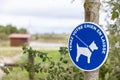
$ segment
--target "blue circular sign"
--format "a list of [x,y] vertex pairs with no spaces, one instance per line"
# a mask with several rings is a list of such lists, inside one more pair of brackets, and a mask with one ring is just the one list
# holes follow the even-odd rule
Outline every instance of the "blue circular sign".
[[92,71],[97,69],[101,67],[105,61],[108,55],[109,46],[108,39],[105,33],[102,29],[101,27],[94,23],[88,22],[84,22],[86,23],[81,24],[74,29],[70,36],[69,41],[68,47],[69,49],[69,54],[71,58],[71,59],[76,66],[80,69],[84,71]]

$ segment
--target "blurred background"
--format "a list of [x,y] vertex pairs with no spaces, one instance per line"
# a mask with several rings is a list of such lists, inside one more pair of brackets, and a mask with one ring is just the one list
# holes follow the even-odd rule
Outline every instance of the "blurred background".
[[[71,62],[68,55],[68,53],[66,57],[65,55],[61,57],[61,53],[59,52],[65,53],[63,52],[67,53],[67,46],[68,41],[70,34],[73,30],[75,27],[84,22],[84,0],[32,0],[0,0],[0,66],[3,66],[3,64],[13,64],[27,62],[28,60],[28,55],[24,54],[23,55],[24,51],[22,48],[23,45],[26,45],[27,47],[31,46],[33,49],[47,53],[48,53],[48,57],[52,57],[52,61],[54,61],[55,68],[53,65],[53,62],[48,62],[48,60],[46,64],[42,63],[39,67],[42,66],[42,70],[39,74],[40,69],[38,72],[35,77],[35,80],[53,80],[49,78],[54,75],[49,75],[49,71],[48,64],[51,63],[55,71],[54,74],[56,79],[53,79],[56,80],[59,78],[61,80],[69,80],[71,79],[76,80],[83,80],[83,76],[82,71],[78,70]],[[110,44],[110,48],[109,57],[106,62],[101,68],[100,75],[100,80],[120,80],[120,67],[119,63],[120,59],[120,43],[119,45],[120,40],[119,35],[120,37],[120,30],[119,26],[120,21],[119,17],[120,13],[120,1],[118,0],[101,0],[100,15],[99,25],[105,30],[108,36]],[[0,69],[0,80],[21,80],[22,77],[23,79],[24,80],[28,80],[29,73],[28,75],[29,70],[26,70],[26,69],[25,65],[25,70],[20,68],[16,67],[12,69],[10,68]],[[43,61],[37,58],[35,63],[37,64],[39,61]],[[56,75],[59,73],[55,73],[55,72],[59,72],[60,73],[58,74],[63,76],[61,77]],[[62,79],[66,76],[70,79],[64,79]],[[63,50],[59,50],[60,48],[61,46],[65,48],[61,48]],[[4,74],[6,73],[10,73],[8,75]],[[63,57],[66,59],[67,60],[63,60]],[[44,56],[40,56],[41,59]],[[29,50],[28,48],[28,52],[29,54]],[[66,74],[70,74],[68,75],[64,75]]]

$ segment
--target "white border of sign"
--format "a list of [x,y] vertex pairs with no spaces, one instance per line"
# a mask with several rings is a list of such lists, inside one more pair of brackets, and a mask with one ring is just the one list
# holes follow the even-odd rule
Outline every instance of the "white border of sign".
[[91,70],[86,70],[81,68],[75,64],[70,55],[69,46],[69,40],[71,36],[71,34],[72,34],[74,30],[72,31],[69,37],[68,42],[68,50],[70,58],[74,64],[77,68],[83,71],[94,71],[100,68],[105,62],[108,56],[109,48],[109,43],[107,35],[103,29],[97,24],[92,22],[85,22],[78,25],[78,26],[73,29],[75,29],[80,25],[87,23],[90,23],[95,25],[99,27],[104,34],[106,39],[107,45],[107,50],[105,58],[101,64],[97,67]]

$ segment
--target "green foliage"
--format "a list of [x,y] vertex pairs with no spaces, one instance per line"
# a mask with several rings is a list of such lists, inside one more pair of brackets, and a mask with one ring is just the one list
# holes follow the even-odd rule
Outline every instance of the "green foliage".
[[119,18],[119,13],[117,11],[113,10],[112,13],[112,17],[113,21],[115,18]]
[[120,36],[119,38],[120,34],[120,27],[115,24],[112,25],[112,24],[108,26],[108,30],[109,36],[108,34],[110,45],[108,46],[110,46],[108,59],[107,60],[103,66],[101,67],[100,72],[100,80],[120,80],[120,61],[119,63],[120,59],[120,52],[119,54],[120,50],[120,43],[119,45],[120,41]]
[[[24,56],[25,55],[27,55],[32,54],[36,60],[37,57],[37,61],[34,62],[34,64],[31,64],[28,59],[27,57],[25,60],[25,61],[24,65],[20,65],[18,66],[22,68],[20,69],[16,70],[16,68],[9,70],[9,68],[5,68],[4,70],[6,73],[10,73],[8,77],[11,77],[12,77],[11,80],[15,80],[20,77],[18,75],[20,75],[24,76],[23,80],[24,79],[28,77],[27,73],[29,73],[32,68],[34,72],[35,70],[35,80],[83,80],[83,73],[73,65],[69,57],[67,48],[65,47],[60,47],[59,53],[56,51],[48,51],[48,52],[47,54],[46,51],[43,52],[35,50],[30,47],[23,47]],[[113,39],[112,36],[109,36],[109,40],[113,43],[111,44],[110,42],[110,50],[108,58],[104,65],[100,68],[100,74],[99,80],[120,80],[120,63],[119,65],[120,57],[120,52],[119,54],[120,49],[115,47],[116,46],[112,46],[114,44],[115,45],[117,38],[114,41],[115,37]],[[56,56],[49,54],[50,53],[55,54],[59,54],[57,58],[53,59]],[[14,77],[14,75],[17,75],[17,76]],[[5,80],[10,79],[8,78]],[[26,76],[23,75],[25,74]],[[18,71],[19,70],[19,74]],[[36,76],[37,74],[37,78]],[[20,80],[19,78],[18,80]],[[21,71],[22,70],[24,71]]]
[[66,47],[60,47],[60,50],[59,51],[61,55],[59,61],[58,62],[52,61],[51,61],[49,66],[48,73],[49,73],[47,77],[47,80],[82,80],[83,79],[83,75],[81,71],[72,64],[68,56],[68,51]]
[[8,36],[4,33],[0,33],[0,40],[7,40],[8,38]]
[[[32,65],[31,62],[33,62],[28,60],[26,64],[22,67],[24,67],[25,70],[26,68],[26,71],[30,72],[32,68],[33,69],[35,70],[32,70],[38,73],[41,69],[44,69],[42,66],[43,63],[41,62],[46,62],[46,60],[49,60],[49,56],[48,58],[47,53],[42,52],[35,50],[34,51],[31,47],[29,48],[28,48],[24,46],[23,49],[23,53],[28,55],[29,56],[34,57],[32,58],[38,57],[42,60],[38,63],[34,64],[34,62],[33,63]],[[34,61],[34,59],[32,60]]]
[[[34,58],[35,61],[35,58],[39,58],[39,61],[37,62],[33,62],[35,63],[31,64],[31,61],[27,60],[24,64],[25,65],[19,65],[19,68],[20,66],[22,70],[26,70],[30,75],[31,71],[33,73],[34,70],[35,74],[45,74],[45,77],[41,76],[39,76],[39,80],[83,80],[83,75],[81,71],[72,64],[69,58],[67,48],[65,47],[61,47],[59,51],[60,52],[60,56],[58,60],[58,61],[51,60],[53,59],[50,57],[48,57],[47,53],[42,52],[35,50],[34,50],[30,47],[28,48],[24,46],[23,49],[23,53],[29,56],[30,55],[32,55]],[[13,72],[8,69],[10,68],[5,68],[5,70],[3,67],[3,71],[4,71],[8,74],[9,72]]]
[[18,33],[24,33],[22,34],[27,33],[27,30],[23,28],[20,28],[18,31]]
[[11,25],[7,25],[4,30],[6,34],[17,33],[18,33],[18,32],[17,28]]
[[21,72],[21,68],[19,67],[15,67],[17,68],[13,68],[12,72],[11,70],[10,73],[4,76],[3,76],[2,80],[29,80],[28,76],[27,78],[28,74],[27,71],[23,70]]
[[110,0],[108,3],[111,9],[110,11],[111,13],[111,19],[115,21],[114,24],[108,24],[107,29],[109,40],[110,45],[108,46],[110,46],[108,59],[107,60],[103,66],[101,67],[100,72],[100,80],[120,80],[120,36],[119,38],[120,34],[120,23],[119,25],[120,21],[119,22],[120,18],[119,20],[120,16],[120,0]]
[[1,67],[1,70],[5,72],[3,73],[9,74],[12,70],[12,68],[5,67]]
[[112,18],[111,16],[112,20],[119,18],[120,17],[119,13],[120,15],[120,0],[111,0],[107,3],[111,6],[111,10]]
[[61,55],[60,54],[60,58],[59,61],[53,61],[52,58],[47,56],[47,53],[44,53],[39,51],[33,50],[30,46],[30,48],[23,47],[23,52],[28,54],[28,55],[32,54],[32,56],[37,57],[41,58],[40,59],[40,62],[34,64],[30,64],[29,62],[24,66],[25,70],[29,72],[31,69],[35,69],[32,71],[35,71],[35,73],[42,73],[46,74],[46,77],[43,79],[41,76],[40,79],[41,80],[41,79],[46,80],[81,80],[83,79],[83,75],[81,71],[74,66],[69,59],[68,54],[67,48],[65,47],[61,47],[59,51]]

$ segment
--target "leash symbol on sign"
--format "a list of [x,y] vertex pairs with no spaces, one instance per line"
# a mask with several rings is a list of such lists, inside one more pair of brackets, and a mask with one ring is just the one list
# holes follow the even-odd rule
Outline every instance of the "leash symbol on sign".
[[109,46],[109,42],[107,36],[100,26],[94,23],[89,22],[85,22],[81,24],[76,27],[72,32],[69,38],[68,46],[69,54],[69,55],[71,59],[75,65],[75,66],[84,71],[93,71],[98,69],[103,65],[106,60],[108,56]]
[[76,35],[75,37],[85,45],[87,47],[80,47],[77,42],[77,45],[76,43],[77,51],[76,62],[78,62],[81,55],[83,55],[87,57],[87,62],[90,63],[90,59],[94,50],[98,50],[98,48],[95,42],[93,41],[89,46],[81,39]]

